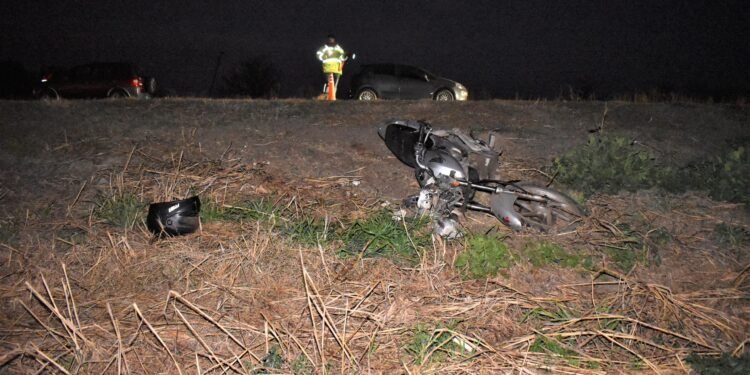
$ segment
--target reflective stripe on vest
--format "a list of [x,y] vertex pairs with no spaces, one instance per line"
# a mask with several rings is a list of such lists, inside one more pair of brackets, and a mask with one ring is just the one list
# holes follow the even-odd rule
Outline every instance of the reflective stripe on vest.
[[325,62],[327,60],[332,59],[336,59],[337,61],[341,61],[345,55],[345,51],[338,45],[333,47],[325,45],[326,46],[321,47],[317,52],[318,59]]

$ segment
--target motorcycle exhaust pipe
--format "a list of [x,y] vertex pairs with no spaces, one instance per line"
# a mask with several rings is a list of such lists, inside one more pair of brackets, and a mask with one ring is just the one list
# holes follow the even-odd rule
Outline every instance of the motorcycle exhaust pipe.
[[458,202],[454,205],[457,207],[464,207],[471,210],[476,211],[487,213],[491,214],[492,212],[491,208],[478,204],[472,203],[468,203]]
[[456,180],[455,182],[458,186],[467,187],[479,191],[486,192],[492,194],[507,193],[511,193],[517,196],[517,197],[532,201],[541,202],[547,202],[547,197],[532,194],[515,191],[511,191],[507,190],[500,186],[496,187],[495,188],[483,185],[475,184],[469,182],[461,181]]
[[492,209],[486,206],[480,205],[482,204],[474,203],[457,202],[453,204],[454,207],[463,208],[467,208],[473,211],[477,211],[492,214]]

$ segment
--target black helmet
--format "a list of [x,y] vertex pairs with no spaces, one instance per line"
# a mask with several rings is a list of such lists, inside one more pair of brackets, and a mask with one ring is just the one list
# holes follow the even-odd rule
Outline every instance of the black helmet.
[[192,197],[182,200],[168,202],[154,203],[150,205],[147,218],[147,226],[149,230],[158,235],[166,234],[172,236],[186,234],[194,232],[199,228],[199,221],[200,201],[197,195]]

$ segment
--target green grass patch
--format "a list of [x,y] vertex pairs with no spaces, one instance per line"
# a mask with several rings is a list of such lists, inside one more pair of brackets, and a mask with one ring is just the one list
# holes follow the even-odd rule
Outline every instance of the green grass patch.
[[208,201],[201,209],[201,220],[207,222],[228,221],[232,222],[255,221],[270,226],[283,236],[294,242],[309,246],[313,246],[328,241],[333,233],[332,229],[326,226],[323,220],[310,216],[296,214],[266,199],[244,201],[240,203],[220,205],[212,201]]
[[256,221],[273,222],[281,215],[282,211],[274,202],[266,199],[260,199],[245,201],[237,204],[229,205],[219,204],[210,200],[202,205],[200,214],[201,220],[206,222],[223,221]]
[[668,244],[673,241],[673,237],[671,233],[664,228],[658,228],[649,231],[647,235],[650,242],[657,245],[663,246]]
[[573,148],[560,157],[555,159],[550,171],[555,175],[557,181],[586,195],[590,195],[596,192],[615,194],[622,190],[631,191],[650,188],[658,185],[671,171],[657,163],[653,152],[641,146],[622,136],[591,135],[586,144]]
[[314,367],[310,361],[302,354],[300,354],[292,361],[291,366],[293,374],[298,375],[310,375],[314,374]]
[[554,311],[553,309],[539,307],[532,309],[525,313],[521,319],[521,323],[533,320],[545,322],[556,323],[568,321],[574,317],[572,312],[562,303],[556,303]]
[[483,235],[472,235],[467,238],[466,243],[466,250],[459,254],[456,260],[455,265],[464,278],[471,279],[479,279],[497,276],[502,269],[507,269],[513,264],[514,258],[507,245],[500,239],[494,237]]
[[556,339],[552,339],[542,335],[538,335],[535,340],[531,345],[529,349],[531,352],[555,354],[555,355],[563,357],[577,356],[578,354],[574,351],[567,348],[559,341]]
[[536,339],[531,345],[529,349],[531,352],[542,353],[561,359],[570,366],[578,368],[598,369],[600,367],[597,362],[581,360],[579,353],[567,347],[557,338],[551,338],[541,335],[537,335]]
[[638,264],[648,265],[649,246],[645,243],[643,236],[626,223],[620,223],[615,226],[616,230],[612,233],[612,237],[608,243],[600,249],[619,270],[624,272],[628,272]]
[[137,223],[142,222],[145,216],[145,211],[146,203],[142,201],[136,195],[129,193],[117,193],[111,196],[100,196],[94,211],[97,218],[112,226],[125,229],[132,229]]
[[18,229],[15,219],[10,218],[0,220],[0,243],[11,245],[15,244],[18,238]]
[[333,232],[330,227],[326,226],[324,221],[319,219],[307,216],[286,218],[278,224],[280,233],[286,237],[297,243],[308,246],[315,246],[319,243],[323,244],[332,238]]
[[427,363],[437,363],[446,361],[454,354],[466,354],[466,349],[461,345],[453,341],[456,322],[450,322],[449,324],[438,327],[430,328],[422,324],[416,326],[412,331],[410,339],[404,348],[405,352],[413,358],[414,363],[421,365]]
[[219,204],[211,200],[202,202],[200,211],[199,215],[202,222],[206,223],[222,221],[234,221],[228,214],[228,210],[226,210]]
[[387,257],[394,260],[412,262],[417,261],[421,252],[430,244],[429,217],[395,219],[389,210],[380,210],[367,217],[355,221],[344,230],[339,236],[344,243],[338,254],[342,257]]
[[590,270],[593,266],[591,257],[583,256],[566,251],[561,245],[544,241],[533,241],[526,244],[523,251],[523,255],[530,263],[536,267],[542,267],[550,264],[554,264],[562,267],[571,268],[581,265]]
[[[628,321],[623,318],[616,317],[614,318],[600,318],[595,321],[600,330],[605,330],[621,332],[627,332],[632,328]],[[621,303],[620,299],[616,297],[609,297],[599,301],[599,302],[594,308],[595,312],[601,315],[620,315],[617,310],[617,305]]]
[[603,250],[611,262],[621,271],[628,272],[638,264],[646,264],[646,255],[643,251],[627,248],[622,249],[614,248],[606,248]]
[[713,237],[718,244],[722,246],[734,249],[745,246],[750,242],[750,232],[745,227],[721,223],[715,226],[713,232]]
[[262,365],[262,369],[257,369],[251,373],[254,374],[268,374],[270,369],[280,369],[284,363],[284,359],[281,355],[279,347],[277,345],[273,345],[262,359],[261,363]]
[[750,354],[746,353],[739,357],[734,357],[728,353],[724,353],[719,357],[702,356],[692,353],[685,359],[697,373],[704,375],[741,375],[750,374]]
[[56,234],[57,240],[65,245],[62,246],[69,246],[67,247],[84,244],[88,241],[88,233],[84,229],[72,226],[65,225]]

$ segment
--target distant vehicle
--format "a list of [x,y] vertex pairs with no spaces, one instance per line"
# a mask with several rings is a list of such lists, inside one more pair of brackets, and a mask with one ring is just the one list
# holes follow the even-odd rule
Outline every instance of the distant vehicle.
[[437,76],[421,68],[399,64],[372,64],[362,66],[361,70],[352,78],[351,89],[352,96],[359,100],[368,101],[380,99],[431,99],[439,101],[468,100],[468,91],[463,85],[455,81]]
[[81,65],[47,74],[42,77],[41,83],[35,94],[38,99],[82,98],[150,98],[156,90],[156,82],[154,78],[142,75],[139,69],[132,63],[96,63]]

